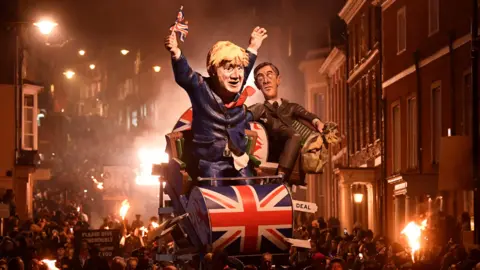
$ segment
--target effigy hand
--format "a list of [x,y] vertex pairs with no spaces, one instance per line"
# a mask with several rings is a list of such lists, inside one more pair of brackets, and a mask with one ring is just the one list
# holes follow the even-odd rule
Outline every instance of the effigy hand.
[[325,123],[322,133],[325,139],[328,144],[334,144],[338,142],[339,141],[338,134],[338,125],[332,122],[328,122],[326,123]]
[[264,39],[268,37],[267,32],[267,30],[263,28],[257,26],[252,32],[250,38],[249,45],[248,49],[250,49],[256,52],[258,51],[261,46]]
[[169,51],[171,52],[172,56],[175,56],[177,59],[180,55],[180,50],[178,46],[178,43],[177,38],[175,32],[172,32],[171,34],[166,37],[165,38],[165,48]]

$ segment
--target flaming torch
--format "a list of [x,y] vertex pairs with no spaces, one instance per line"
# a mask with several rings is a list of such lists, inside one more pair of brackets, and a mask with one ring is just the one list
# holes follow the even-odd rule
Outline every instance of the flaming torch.
[[149,149],[143,148],[138,151],[138,156],[140,163],[139,170],[138,174],[136,178],[136,185],[143,185],[150,186],[159,185],[159,181],[158,176],[152,176],[151,174],[153,165],[156,164],[168,163],[169,158],[168,154],[163,151],[159,149]]
[[125,220],[125,217],[130,207],[130,205],[127,199],[126,199],[122,202],[120,210],[120,215],[122,218],[122,220]]
[[411,252],[412,261],[415,262],[415,253],[419,250],[421,246],[420,241],[423,229],[424,231],[425,229],[427,224],[427,220],[425,219],[426,220],[422,221],[420,225],[413,221],[407,224],[407,226],[402,230],[401,234],[405,235],[407,237],[409,248],[410,246]]
[[152,221],[151,224],[152,228],[155,229],[159,227],[160,225],[156,222]]
[[48,270],[61,270],[55,266],[56,260],[49,260],[45,259],[40,262],[44,263],[48,268]]

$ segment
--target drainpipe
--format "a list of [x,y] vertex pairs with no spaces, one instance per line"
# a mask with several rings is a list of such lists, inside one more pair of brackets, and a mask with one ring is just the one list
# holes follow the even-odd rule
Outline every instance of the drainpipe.
[[455,33],[456,32],[452,31],[449,34],[449,46],[450,74],[450,88],[451,116],[451,135],[454,136],[456,135],[456,129],[457,131],[456,124],[456,107],[455,90],[456,86],[455,81],[455,71],[454,52],[453,43],[455,39]]
[[417,50],[413,53],[414,60],[417,89],[416,93],[417,97],[416,96],[417,102],[417,154],[418,174],[422,174],[423,169],[422,168],[422,131],[421,133],[422,127],[422,96],[421,75],[419,63],[420,61],[419,51]]
[[346,108],[346,122],[347,132],[346,130],[347,138],[347,144],[346,149],[347,149],[346,153],[347,157],[347,167],[350,167],[350,148],[352,137],[351,139],[352,134],[352,130],[350,116],[350,88],[348,83],[350,67],[349,66],[350,55],[349,48],[349,38],[348,25],[346,29],[345,48],[346,61],[345,66],[345,80]]
[[472,104],[472,144],[473,154],[472,158],[474,193],[474,225],[475,243],[480,245],[480,189],[479,191],[480,186],[478,176],[479,172],[478,168],[479,160],[479,129],[478,92],[478,0],[472,0],[471,48],[472,71],[471,69],[472,79],[472,96],[471,100]]
[[378,218],[381,225],[380,228],[382,235],[387,235],[388,222],[386,210],[388,185],[387,182],[387,166],[386,162],[387,146],[386,138],[387,128],[387,107],[386,98],[384,94],[382,85],[383,77],[383,30],[382,11],[380,6],[377,6],[375,12],[376,18],[379,28],[377,29],[379,38],[379,68],[380,76],[375,75],[377,85],[376,89],[377,93],[376,94],[378,101],[379,108],[376,113],[377,117],[377,129],[380,134],[381,146],[381,176],[378,183],[378,198],[380,213]]

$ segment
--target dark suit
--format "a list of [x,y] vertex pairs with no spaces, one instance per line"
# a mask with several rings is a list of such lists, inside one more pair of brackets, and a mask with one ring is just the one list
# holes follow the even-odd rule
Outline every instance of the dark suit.
[[[238,171],[233,167],[233,158],[225,150],[228,143],[229,149],[238,156],[242,155],[246,152],[245,127],[247,126],[246,117],[246,108],[242,106],[230,108],[226,108],[221,99],[215,92],[213,88],[214,84],[211,78],[201,76],[199,73],[193,71],[189,65],[183,53],[178,60],[172,59],[172,65],[176,82],[186,91],[191,101],[193,112],[192,130],[193,134],[193,154],[195,162],[198,166],[198,176],[205,177],[225,177],[248,176],[249,172],[245,169]],[[249,64],[244,70],[246,77],[251,71],[257,56],[248,52],[249,60]],[[245,84],[247,76],[242,83]]]
[[248,120],[261,122],[266,128],[269,139],[270,151],[269,156],[269,160],[274,161],[279,163],[279,167],[291,171],[293,168],[301,146],[301,136],[292,126],[294,120],[302,119],[311,123],[314,119],[319,119],[317,116],[309,112],[298,104],[288,102],[288,100],[282,99],[281,105],[277,108],[266,100],[263,104],[257,104],[253,105],[248,108]]

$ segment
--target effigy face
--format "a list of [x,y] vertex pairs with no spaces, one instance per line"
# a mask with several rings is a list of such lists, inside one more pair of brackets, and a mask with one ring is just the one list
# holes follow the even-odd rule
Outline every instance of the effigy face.
[[196,188],[192,191],[187,208],[191,220],[203,244],[211,247],[212,250],[224,250],[230,255],[253,254],[259,254],[267,251],[272,253],[288,251],[289,246],[283,239],[292,237],[293,225],[293,207],[291,195],[285,185],[261,185],[249,186],[239,186]]

